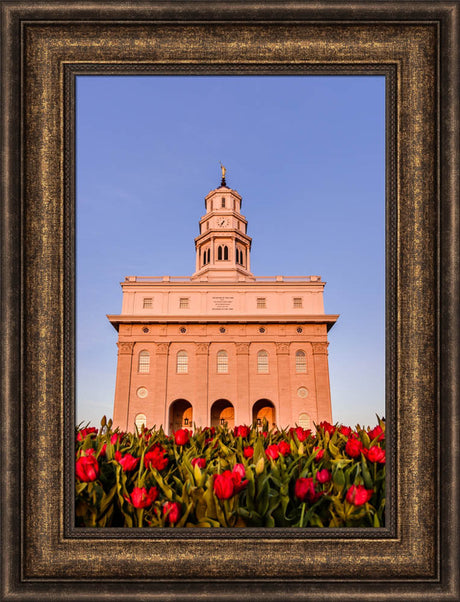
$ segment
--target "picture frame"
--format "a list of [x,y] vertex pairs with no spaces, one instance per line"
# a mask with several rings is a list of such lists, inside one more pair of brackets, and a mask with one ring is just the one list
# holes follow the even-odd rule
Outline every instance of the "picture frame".
[[[183,2],[120,3],[2,2],[3,179],[2,232],[2,539],[2,599],[86,599],[95,591],[109,598],[133,600],[196,599],[274,600],[315,598],[319,600],[400,599],[459,599],[458,568],[458,362],[458,35],[458,3],[446,2],[408,3],[309,3]],[[264,530],[110,530],[75,529],[73,525],[74,317],[74,82],[77,73],[274,73],[384,73],[389,83],[387,98],[387,319],[388,521],[384,529]]]

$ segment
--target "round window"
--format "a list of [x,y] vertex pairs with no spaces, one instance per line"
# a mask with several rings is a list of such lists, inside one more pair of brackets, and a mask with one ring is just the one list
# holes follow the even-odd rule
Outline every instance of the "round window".
[[142,399],[147,397],[148,395],[148,391],[145,387],[141,387],[139,388],[138,388],[136,393],[138,397]]
[[185,332],[186,334],[186,329],[185,327],[181,327],[180,329],[180,333],[184,334]]
[[297,329],[297,333],[299,333],[299,334],[303,332],[303,331],[302,327],[298,327]]
[[259,333],[265,333],[265,329],[266,328],[263,327],[259,328]]
[[145,333],[148,333],[149,332],[149,328],[145,327],[141,330]]
[[225,333],[226,331],[227,330],[223,327],[222,326],[219,330],[220,333]]
[[308,395],[308,389],[305,387],[299,387],[297,391],[297,395],[301,398],[306,398]]

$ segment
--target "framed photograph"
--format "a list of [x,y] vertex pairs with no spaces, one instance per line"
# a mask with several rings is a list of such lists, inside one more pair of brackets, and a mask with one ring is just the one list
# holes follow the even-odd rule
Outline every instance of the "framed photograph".
[[[458,43],[455,27],[459,5],[450,2],[322,4],[172,2],[84,4],[2,3],[3,168],[2,173],[2,393],[2,599],[85,599],[96,590],[113,599],[285,599],[287,590],[295,599],[363,599],[378,595],[381,599],[459,599],[458,568],[458,455],[455,447],[458,413],[458,196]],[[74,522],[74,460],[76,321],[76,126],[78,80],[101,77],[305,77],[309,76],[383,77],[385,84],[386,156],[385,289],[386,401],[388,472],[387,521],[382,529],[168,529],[76,529]]]

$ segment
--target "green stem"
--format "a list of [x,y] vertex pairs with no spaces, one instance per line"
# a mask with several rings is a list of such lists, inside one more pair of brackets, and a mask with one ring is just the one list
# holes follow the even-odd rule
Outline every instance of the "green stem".
[[301,527],[303,527],[303,523],[306,506],[306,503],[304,502],[303,501],[302,506],[301,515],[299,525]]
[[137,517],[138,527],[142,527],[143,525],[143,517],[144,509],[142,508],[137,508],[136,511],[137,513]]

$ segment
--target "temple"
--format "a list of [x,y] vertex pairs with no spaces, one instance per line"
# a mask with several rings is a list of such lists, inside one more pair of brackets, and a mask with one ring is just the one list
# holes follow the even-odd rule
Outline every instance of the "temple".
[[323,292],[325,284],[319,276],[288,276],[256,277],[251,271],[250,255],[252,240],[247,231],[247,221],[241,212],[243,198],[226,184],[226,171],[223,166],[220,186],[210,191],[205,198],[205,213],[199,221],[199,234],[195,239],[196,262],[195,271],[190,277],[158,276],[128,276],[121,284],[123,295],[121,314],[107,316],[118,332],[118,360],[113,419],[114,425],[125,431],[134,430],[134,425],[161,426],[169,433],[181,427],[228,425],[260,423],[265,419],[281,428],[297,425],[309,428],[323,420],[332,421],[328,360],[328,332],[339,316],[324,313]]

